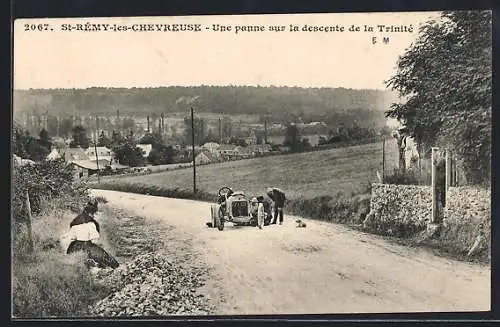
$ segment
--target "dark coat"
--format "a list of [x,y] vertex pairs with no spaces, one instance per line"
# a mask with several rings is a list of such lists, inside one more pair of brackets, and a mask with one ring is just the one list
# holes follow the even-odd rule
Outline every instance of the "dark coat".
[[286,199],[286,196],[284,192],[276,188],[273,188],[272,191],[268,192],[267,194],[272,201],[273,199],[273,201],[277,207],[284,207]]

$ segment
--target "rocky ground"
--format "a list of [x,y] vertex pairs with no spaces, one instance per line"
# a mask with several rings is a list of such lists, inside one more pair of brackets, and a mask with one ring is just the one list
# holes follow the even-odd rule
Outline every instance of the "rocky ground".
[[90,316],[112,317],[131,316],[154,317],[181,314],[182,315],[203,315],[211,313],[213,309],[205,295],[199,290],[205,283],[208,268],[202,265],[190,248],[189,242],[168,242],[168,234],[170,227],[149,222],[140,217],[128,215],[126,212],[105,208],[106,221],[103,228],[114,226],[107,233],[107,243],[111,246],[116,257],[122,263],[116,270],[106,269],[94,271],[95,283],[108,287],[111,293],[105,298],[96,303],[89,308]]

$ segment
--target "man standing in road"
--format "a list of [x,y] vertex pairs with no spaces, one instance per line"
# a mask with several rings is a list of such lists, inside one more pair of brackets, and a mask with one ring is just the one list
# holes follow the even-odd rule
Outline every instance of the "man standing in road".
[[279,213],[279,224],[282,225],[283,223],[284,216],[283,211],[283,209],[285,205],[286,197],[284,191],[278,188],[274,187],[273,188],[269,187],[268,189],[267,187],[266,193],[271,200],[273,201],[274,205],[274,216],[273,220],[270,224],[276,224]]

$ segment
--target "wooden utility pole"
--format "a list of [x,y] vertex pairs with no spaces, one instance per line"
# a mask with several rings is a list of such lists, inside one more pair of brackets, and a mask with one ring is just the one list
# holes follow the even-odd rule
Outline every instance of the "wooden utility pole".
[[99,167],[98,155],[97,148],[97,142],[95,138],[94,142],[94,146],[96,157],[97,172],[96,172],[99,185],[100,184]]
[[196,193],[196,173],[195,154],[195,142],[194,123],[194,110],[192,106],[191,109],[191,117],[192,137],[192,151],[193,171],[193,192]]
[[160,118],[160,131],[162,138],[164,135],[164,114],[162,111]]
[[432,147],[431,158],[431,174],[432,196],[432,211],[431,222],[432,224],[436,224],[438,219],[438,210],[437,187],[437,180],[436,176],[437,170],[437,155],[438,148],[436,147]]
[[267,132],[268,134],[267,127],[267,120],[265,120],[264,123],[264,142],[266,145],[268,141],[267,138]]
[[220,116],[218,120],[219,134],[219,144],[222,144],[222,124]]

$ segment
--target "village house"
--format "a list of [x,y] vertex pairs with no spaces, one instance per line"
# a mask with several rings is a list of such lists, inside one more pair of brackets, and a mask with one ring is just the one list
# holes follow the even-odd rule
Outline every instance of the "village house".
[[206,164],[215,163],[220,161],[220,159],[216,153],[213,153],[206,149],[202,149],[195,158],[195,161],[197,165],[201,165]]
[[218,151],[221,157],[225,160],[233,160],[239,157],[240,155],[240,149],[241,147],[235,145],[229,144],[223,144],[219,147]]
[[61,159],[62,157],[57,148],[53,148],[49,154],[47,155],[46,159],[49,160],[54,160]]
[[[100,161],[101,159],[108,160],[111,164],[114,160],[114,154],[112,150],[106,147],[89,147],[85,152],[88,156],[90,160],[95,160],[99,159]],[[96,148],[97,150],[97,156],[96,153]]]
[[[97,173],[97,171],[102,171],[108,168],[115,169],[122,169],[127,167],[116,163],[112,163],[112,156],[104,157],[105,151],[103,148],[103,159],[98,152],[99,161],[95,160],[95,148],[93,153],[89,148],[85,152],[82,148],[78,147],[76,148],[70,148],[59,150],[53,149],[53,151],[49,154],[50,158],[62,158],[69,164],[75,168],[75,178],[89,177]],[[89,154],[94,156],[90,158]]]
[[245,141],[247,145],[256,145],[257,143],[257,138],[254,131],[252,130],[251,130],[248,137],[244,138]]
[[70,163],[74,161],[83,160],[90,160],[89,156],[88,156],[82,148],[78,147],[76,148],[68,148],[61,150],[59,150],[59,152],[62,157],[66,162]]
[[205,143],[202,147],[202,149],[206,149],[207,150],[211,153],[216,153],[220,146],[218,143],[214,142],[207,142],[209,143]]
[[106,169],[106,167],[110,167],[111,165],[110,161],[103,159],[104,160],[99,159],[98,161],[94,160],[76,160],[71,162],[71,164],[75,169],[75,177],[79,178],[88,177],[93,175],[97,173],[97,171],[102,171]]
[[252,145],[248,147],[250,152],[252,156],[260,155],[271,152],[272,150],[272,146],[269,144],[259,144],[255,145]]

